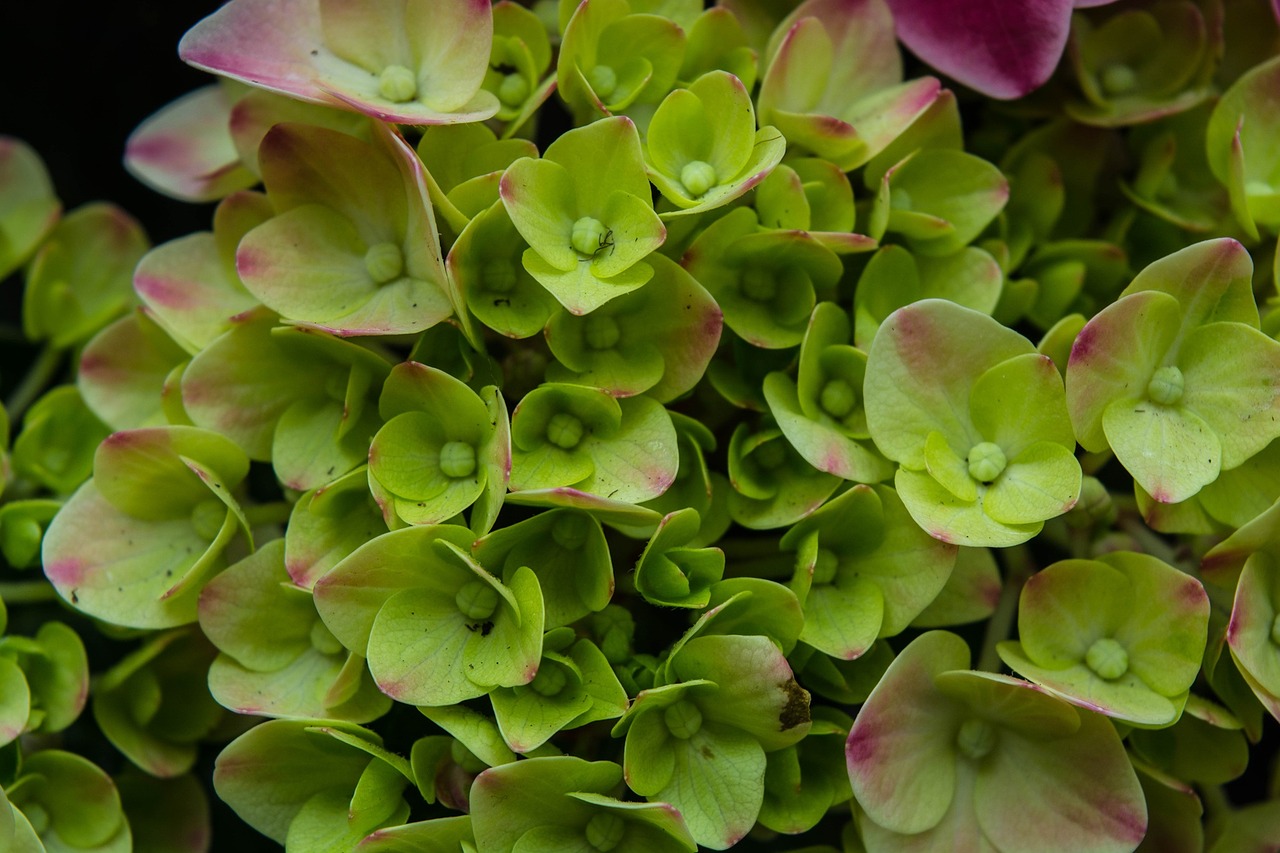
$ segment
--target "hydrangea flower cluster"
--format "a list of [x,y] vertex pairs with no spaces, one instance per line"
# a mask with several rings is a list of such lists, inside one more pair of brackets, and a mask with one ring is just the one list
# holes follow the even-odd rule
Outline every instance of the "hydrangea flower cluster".
[[[210,795],[288,853],[596,853],[743,849],[820,852],[1261,851],[1280,840],[1280,796],[1239,796],[1264,776],[1280,708],[1280,228],[1280,13],[1252,0],[1030,0],[1024,3],[898,0],[231,0],[182,38],[180,57],[219,78],[144,120],[125,146],[128,171],[168,197],[216,204],[209,230],[152,246],[139,222],[107,202],[64,212],[39,155],[19,139],[0,136],[0,274],[25,281],[21,332],[44,349],[0,411],[0,852],[197,853],[220,848]],[[195,769],[216,751],[211,781]]]

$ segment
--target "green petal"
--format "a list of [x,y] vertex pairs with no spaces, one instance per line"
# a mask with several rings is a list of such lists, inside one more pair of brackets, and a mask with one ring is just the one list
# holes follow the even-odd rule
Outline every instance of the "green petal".
[[1176,503],[1192,497],[1203,487],[1217,478],[1221,468],[1221,443],[1210,424],[1188,408],[1163,406],[1148,400],[1133,401],[1120,399],[1108,406],[1103,415],[1102,424],[1107,440],[1119,461],[1134,478],[1155,500],[1165,503]]

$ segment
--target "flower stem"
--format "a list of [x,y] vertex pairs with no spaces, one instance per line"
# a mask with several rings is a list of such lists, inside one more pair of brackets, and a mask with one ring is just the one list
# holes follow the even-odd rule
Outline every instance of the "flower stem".
[[44,347],[18,386],[4,404],[11,423],[16,423],[25,411],[37,398],[54,376],[60,364],[63,350],[50,343]]
[[999,551],[1001,559],[1005,566],[1005,578],[1000,598],[987,626],[978,662],[977,669],[997,673],[1002,665],[996,649],[997,643],[1009,637],[1022,587],[1036,570],[1030,554],[1025,545],[1018,545]]
[[58,596],[53,586],[44,580],[0,583],[0,599],[7,605],[39,603],[58,600]]
[[287,522],[293,510],[293,504],[287,501],[278,501],[265,504],[247,506],[243,508],[245,516],[251,527],[273,524],[282,524]]

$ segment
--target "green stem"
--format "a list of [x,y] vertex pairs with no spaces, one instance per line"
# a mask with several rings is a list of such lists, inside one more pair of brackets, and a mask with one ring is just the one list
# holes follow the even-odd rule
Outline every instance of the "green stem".
[[16,423],[25,411],[37,398],[53,378],[60,364],[63,350],[50,343],[45,346],[20,383],[5,403],[6,410],[11,423]]
[[251,527],[273,524],[282,524],[288,521],[293,509],[293,504],[287,501],[278,501],[266,504],[247,506],[243,508],[246,519]]
[[1163,538],[1149,529],[1144,523],[1134,518],[1122,518],[1119,523],[1122,530],[1134,538],[1146,553],[1159,559],[1173,566],[1179,566],[1181,562],[1181,557],[1175,547],[1169,543]]
[[58,596],[53,586],[47,582],[42,580],[32,581],[0,583],[0,599],[8,605],[42,603],[57,600]]
[[1035,571],[1030,553],[1024,545],[1018,545],[999,551],[1001,559],[1005,565],[1006,575],[1000,598],[987,626],[977,666],[978,670],[998,672],[1002,665],[996,649],[998,643],[1009,637],[1022,587]]

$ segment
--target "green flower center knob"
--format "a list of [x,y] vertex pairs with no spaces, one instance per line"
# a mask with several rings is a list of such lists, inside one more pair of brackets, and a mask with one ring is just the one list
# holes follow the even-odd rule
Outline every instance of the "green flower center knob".
[[827,382],[822,388],[819,398],[819,404],[823,411],[835,418],[840,419],[845,417],[853,411],[857,403],[857,396],[855,391],[849,383],[842,379],[834,379]]
[[504,105],[514,108],[523,104],[530,93],[530,87],[528,81],[520,74],[513,73],[505,76],[498,87],[497,96]]
[[479,580],[475,580],[467,583],[456,593],[455,602],[460,612],[469,620],[484,620],[492,616],[498,605],[500,596],[493,587]]
[[585,431],[581,420],[572,414],[564,413],[557,413],[549,420],[546,430],[546,437],[549,442],[565,450],[572,450],[580,443]]
[[839,562],[834,552],[828,549],[820,549],[816,558],[812,578],[812,584],[816,586],[832,583],[836,576]]
[[413,100],[417,93],[417,82],[415,74],[405,66],[393,64],[383,69],[379,77],[378,91],[381,96],[387,100],[396,103],[403,103]]
[[969,718],[961,725],[956,735],[956,746],[962,755],[974,761],[980,760],[990,753],[995,746],[997,739],[997,731],[991,724],[984,720],[973,718]]
[[686,164],[681,170],[680,181],[691,196],[696,198],[702,196],[718,183],[715,168],[710,164],[700,160],[694,160]]
[[749,456],[761,469],[770,470],[780,467],[786,461],[786,450],[781,441],[775,440],[765,442],[761,445]]
[[1133,91],[1137,83],[1137,75],[1131,67],[1122,63],[1116,63],[1106,67],[1101,76],[1102,88],[1107,95],[1114,96],[1123,95]]
[[330,631],[322,620],[317,620],[313,623],[310,633],[310,643],[314,649],[325,655],[334,655],[343,651],[343,646]]
[[476,455],[474,447],[464,442],[456,441],[449,441],[441,449],[439,457],[439,468],[444,475],[452,479],[458,479],[471,476],[476,469]]
[[968,456],[968,469],[971,476],[980,483],[992,483],[1003,472],[1007,465],[1007,459],[1004,452],[997,444],[990,442],[981,442],[970,449]]
[[615,319],[611,316],[596,314],[592,314],[586,318],[584,337],[587,344],[592,350],[601,351],[612,349],[620,340],[621,332]]
[[1277,614],[1274,620],[1271,628],[1270,637],[1272,643],[1280,647],[1280,614]]
[[617,74],[609,65],[597,65],[589,70],[586,76],[588,82],[595,93],[602,98],[606,98],[612,94],[617,87]]
[[768,302],[775,297],[777,290],[776,278],[771,270],[753,267],[744,271],[741,283],[742,292],[748,299],[758,302]]
[[700,730],[703,719],[701,712],[693,702],[681,698],[664,710],[664,721],[668,729],[674,737],[681,739],[687,739]]
[[558,695],[564,688],[567,682],[567,678],[563,669],[558,666],[548,666],[544,665],[539,668],[529,686],[540,695],[550,697]]
[[622,841],[625,833],[625,822],[616,815],[607,813],[599,813],[592,816],[585,828],[585,838],[591,846],[602,853],[612,850]]
[[1086,664],[1094,673],[1105,680],[1112,680],[1120,678],[1128,671],[1129,663],[1127,652],[1118,642],[1110,638],[1100,638],[1091,645],[1086,654]]
[[573,225],[571,235],[571,245],[578,253],[589,257],[593,256],[608,244],[609,238],[608,229],[596,218],[587,216],[579,218]]
[[1147,390],[1149,398],[1154,402],[1161,405],[1176,405],[1183,396],[1184,386],[1184,379],[1180,369],[1175,366],[1165,366],[1156,370],[1149,382]]
[[580,516],[575,514],[566,514],[555,522],[551,530],[553,539],[560,547],[570,551],[577,550],[585,543],[589,528],[588,522]]
[[366,252],[364,259],[365,270],[376,284],[385,284],[398,278],[403,271],[403,254],[399,246],[390,242],[382,242],[370,246]]

